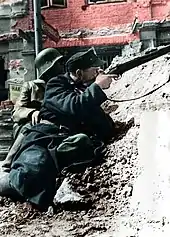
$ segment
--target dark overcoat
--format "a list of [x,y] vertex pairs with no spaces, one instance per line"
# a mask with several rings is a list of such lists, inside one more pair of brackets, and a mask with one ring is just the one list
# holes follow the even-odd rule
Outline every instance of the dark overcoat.
[[47,84],[44,101],[40,114],[41,118],[46,119],[52,122],[57,125],[62,125],[68,127],[72,133],[83,132],[95,135],[103,141],[107,141],[109,139],[113,136],[113,130],[114,124],[112,120],[103,110],[100,106],[103,102],[107,100],[106,94],[102,90],[96,83],[91,84],[89,87],[85,88],[81,82],[75,82],[71,79],[67,73],[63,76],[59,76],[50,80]]
[[96,147],[96,143],[92,142],[91,137],[95,138],[94,140],[105,142],[113,136],[114,123],[110,117],[104,113],[100,106],[107,98],[105,94],[96,83],[91,84],[90,86],[86,88],[80,83],[76,83],[72,81],[68,74],[64,75],[60,75],[52,79],[47,83],[43,105],[40,114],[42,120],[48,120],[52,124],[47,124],[41,123],[33,127],[25,133],[27,133],[20,149],[15,156],[10,173],[10,181],[11,185],[22,197],[41,208],[47,208],[52,202],[55,192],[55,183],[56,177],[60,174],[61,170],[72,165],[82,163],[86,164],[95,159],[96,157],[94,151]]

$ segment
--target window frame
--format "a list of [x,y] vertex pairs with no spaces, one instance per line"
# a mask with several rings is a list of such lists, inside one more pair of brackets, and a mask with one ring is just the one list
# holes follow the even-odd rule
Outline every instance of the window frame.
[[64,4],[62,5],[58,4],[54,4],[53,1],[54,0],[45,0],[47,1],[47,5],[45,6],[41,6],[41,9],[44,9],[52,7],[64,8],[67,7],[67,2],[66,1],[68,0],[63,0]]
[[54,0],[49,0],[50,4],[50,7],[54,7],[52,6],[57,7],[66,7],[66,0],[63,0],[64,4],[62,5],[58,4],[54,4],[53,1]]
[[48,8],[50,7],[50,0],[47,0],[47,5],[45,6],[41,6],[41,9]]
[[103,3],[107,3],[107,0],[98,1],[96,0],[96,2],[89,2],[92,0],[87,0],[87,4],[96,4]]
[[106,0],[98,1],[96,0],[96,2],[89,2],[92,0],[87,0],[84,2],[88,5],[99,4],[105,4],[109,3],[107,4],[112,3],[126,2],[128,1],[126,0]]

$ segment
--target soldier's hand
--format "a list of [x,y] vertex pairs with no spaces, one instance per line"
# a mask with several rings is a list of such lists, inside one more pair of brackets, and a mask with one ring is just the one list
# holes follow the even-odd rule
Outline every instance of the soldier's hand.
[[100,73],[96,78],[95,83],[99,85],[97,86],[100,86],[101,89],[107,89],[109,88],[111,83],[112,83],[112,80],[117,78],[119,76],[115,74],[111,74],[105,75],[107,74]]
[[37,110],[33,112],[32,115],[32,125],[37,125],[35,124],[39,123],[40,120],[39,115],[39,110],[38,112]]

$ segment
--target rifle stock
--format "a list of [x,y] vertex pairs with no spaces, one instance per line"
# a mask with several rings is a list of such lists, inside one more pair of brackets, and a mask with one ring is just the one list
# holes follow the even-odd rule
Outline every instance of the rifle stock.
[[166,54],[169,52],[170,52],[170,45],[169,45],[158,48],[154,48],[154,50],[147,53],[147,52],[143,55],[134,58],[134,59],[127,61],[123,63],[118,64],[114,67],[108,70],[107,74],[114,74],[121,75],[125,72],[138,66],[145,63],[157,58]]

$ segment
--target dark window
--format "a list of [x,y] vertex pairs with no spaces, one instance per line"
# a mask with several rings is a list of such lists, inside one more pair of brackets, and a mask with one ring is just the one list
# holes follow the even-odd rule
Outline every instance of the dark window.
[[89,0],[88,2],[90,3],[103,2],[108,2],[105,0]]
[[54,6],[61,6],[65,7],[66,4],[66,0],[51,0],[51,5]]
[[41,4],[42,8],[47,7],[51,7],[49,6],[54,7],[66,7],[66,0],[41,0]]
[[49,7],[49,1],[47,0],[41,0],[41,7]]
[[105,3],[118,2],[126,2],[126,0],[87,0],[87,4],[98,3]]

